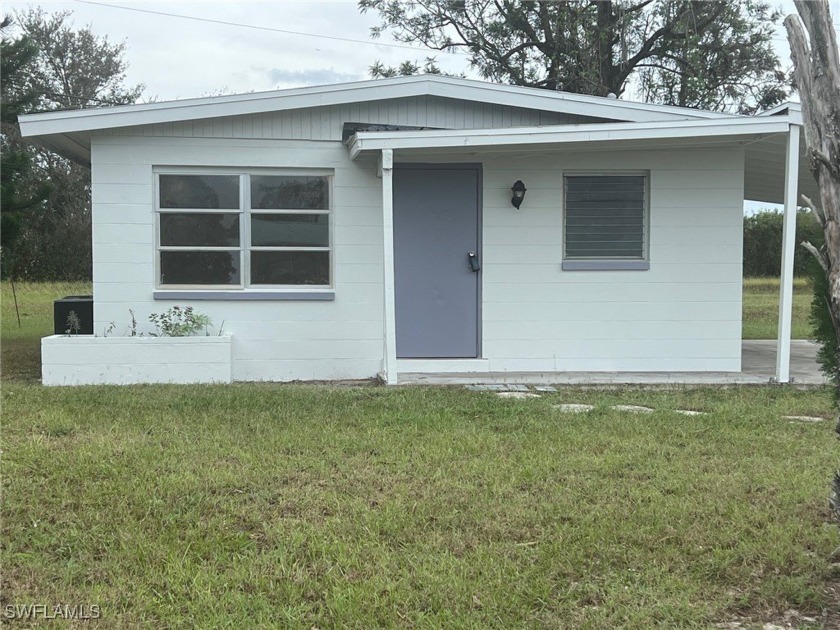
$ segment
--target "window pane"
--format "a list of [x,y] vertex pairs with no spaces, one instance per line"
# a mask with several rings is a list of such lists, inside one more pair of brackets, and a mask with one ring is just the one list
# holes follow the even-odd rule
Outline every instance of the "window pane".
[[325,214],[252,214],[251,223],[251,245],[256,246],[287,246],[310,247],[329,247],[329,216]]
[[251,176],[251,207],[255,209],[329,209],[329,193],[328,178],[316,176]]
[[239,234],[239,215],[230,213],[160,213],[160,245],[165,246],[173,246],[238,247],[240,239]]
[[568,176],[565,180],[565,258],[644,258],[646,200],[644,176]]
[[239,209],[240,205],[239,192],[239,176],[235,175],[159,175],[160,203],[160,208],[223,209]]
[[251,284],[304,285],[329,285],[330,253],[325,251],[251,251]]
[[160,285],[238,285],[240,281],[240,256],[238,251],[160,251]]

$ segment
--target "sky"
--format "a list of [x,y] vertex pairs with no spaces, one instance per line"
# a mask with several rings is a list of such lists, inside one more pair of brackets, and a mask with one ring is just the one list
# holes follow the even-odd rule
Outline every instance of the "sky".
[[[65,10],[72,11],[72,20],[76,27],[90,26],[95,35],[106,36],[113,42],[126,42],[126,84],[145,84],[143,100],[164,100],[335,83],[369,78],[369,68],[377,59],[388,66],[408,59],[421,62],[431,53],[421,47],[399,43],[386,34],[377,40],[370,39],[370,29],[379,23],[374,13],[361,14],[355,0],[321,0],[225,1],[114,2],[110,0],[44,0],[37,2],[6,0],[3,12],[39,6],[49,13]],[[467,57],[462,54],[435,53],[437,64],[445,72],[479,78],[468,66]],[[784,30],[780,25],[774,43],[785,67],[790,67],[789,50]],[[840,0],[831,0],[829,4],[836,24],[840,30]],[[774,2],[785,15],[796,12],[792,0]],[[767,204],[745,204],[745,212],[751,214]]]
[[[125,56],[128,62],[127,84],[145,84],[147,97],[166,100],[215,94],[266,90],[369,79],[368,68],[376,60],[392,65],[409,58],[423,60],[428,53],[418,47],[406,48],[385,35],[380,41],[401,46],[393,47],[375,43],[369,36],[370,28],[378,24],[375,14],[361,15],[354,1],[192,2],[94,2],[71,1],[3,2],[6,9],[24,10],[30,6],[39,6],[49,12],[71,9],[75,26],[89,25],[94,33],[127,44]],[[439,64],[444,71],[463,72],[466,65],[464,55],[438,54]],[[153,11],[220,21],[221,24],[148,13]],[[274,29],[312,34],[308,36],[261,29]],[[234,23],[260,27],[255,28],[238,27]]]
[[[310,1],[275,0],[270,2],[200,1],[139,2],[102,0],[73,0],[30,2],[4,1],[4,12],[38,6],[49,12],[71,10],[75,26],[89,25],[94,33],[117,42],[126,42],[127,84],[145,84],[145,97],[161,100],[332,83],[369,78],[368,68],[377,59],[390,66],[407,59],[421,61],[430,53],[420,48],[397,43],[386,34],[379,40],[370,40],[370,28],[378,24],[375,13],[361,14],[354,0]],[[437,62],[445,72],[462,73],[477,78],[469,69],[465,54],[436,53]],[[786,64],[789,57],[784,31],[780,28],[775,44]],[[840,0],[832,0],[830,4],[835,21],[840,27]],[[792,0],[776,3],[786,14],[794,11]],[[190,16],[203,21],[169,16],[162,13]]]

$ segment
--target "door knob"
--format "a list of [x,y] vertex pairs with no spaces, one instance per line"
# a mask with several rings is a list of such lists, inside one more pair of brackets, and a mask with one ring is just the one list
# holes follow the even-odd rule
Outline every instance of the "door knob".
[[481,268],[479,259],[478,254],[474,251],[468,251],[468,262],[470,270],[474,272],[478,272]]

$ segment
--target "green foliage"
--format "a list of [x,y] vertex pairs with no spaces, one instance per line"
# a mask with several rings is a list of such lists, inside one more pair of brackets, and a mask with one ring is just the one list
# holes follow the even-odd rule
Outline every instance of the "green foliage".
[[11,33],[12,20],[6,16],[0,23],[0,110],[0,251],[2,255],[2,270],[7,272],[14,259],[15,248],[21,231],[22,212],[38,206],[49,194],[49,186],[45,183],[33,184],[27,181],[32,171],[32,152],[13,140],[17,135],[17,119],[19,114],[31,106],[37,99],[37,93],[25,85],[26,79],[32,70],[38,51],[34,42],[28,37],[14,37]]
[[[399,41],[420,44],[432,50],[467,54],[469,65],[483,77],[496,82],[597,95],[623,94],[632,76],[644,101],[750,114],[770,107],[786,99],[789,81],[781,66],[772,41],[780,14],[764,1],[635,0],[631,2],[590,1],[512,0],[491,3],[484,0],[427,0],[419,3],[402,0],[358,0],[361,12],[376,12],[381,24],[371,30],[374,38],[388,31]],[[421,72],[420,64],[411,62],[389,69],[377,61],[371,68],[372,76],[388,76],[382,69],[394,74]]]
[[401,76],[412,76],[420,74],[429,74],[438,75],[443,74],[434,57],[427,57],[422,64],[410,61],[405,61],[396,66],[386,66],[378,60],[373,63],[369,69],[370,76],[374,78],[387,78]]
[[[38,52],[30,61],[25,75],[20,78],[20,88],[38,98],[23,111],[43,111],[85,108],[134,103],[140,96],[143,86],[125,87],[125,43],[115,44],[93,33],[89,27],[75,28],[70,19],[72,13],[64,10],[50,15],[37,7],[16,14],[16,19],[23,36]],[[41,148],[36,149],[21,140],[16,132],[9,139],[14,148],[32,155],[33,166],[24,178],[27,189],[33,189],[40,182],[49,182],[52,188],[45,203],[32,209],[20,224],[16,255],[16,275],[27,280],[83,280],[91,278],[90,170]]]
[[154,313],[149,316],[149,321],[155,325],[158,336],[174,337],[191,336],[203,331],[207,334],[207,329],[212,323],[209,317],[202,313],[196,312],[192,306],[182,308],[176,305],[162,313]]
[[[744,218],[743,245],[743,277],[779,277],[781,273],[783,213],[772,210],[766,210]],[[811,255],[798,244],[806,240],[818,247],[823,241],[822,229],[810,211],[806,209],[801,209],[797,212],[796,227],[796,249],[794,253],[794,277],[810,277],[810,265]]]
[[[840,364],[838,364],[838,340],[829,309],[829,283],[827,274],[814,258],[809,256],[809,268],[813,286],[813,295],[810,314],[810,321],[814,329],[814,337],[820,345],[817,356],[817,360],[824,374],[836,385],[840,385]],[[835,392],[840,402],[840,390],[835,386]]]

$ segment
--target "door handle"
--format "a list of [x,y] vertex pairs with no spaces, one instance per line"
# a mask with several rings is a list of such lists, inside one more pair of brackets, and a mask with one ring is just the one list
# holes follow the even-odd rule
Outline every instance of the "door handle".
[[468,263],[470,270],[474,272],[478,272],[481,268],[479,259],[478,254],[474,251],[468,251]]

